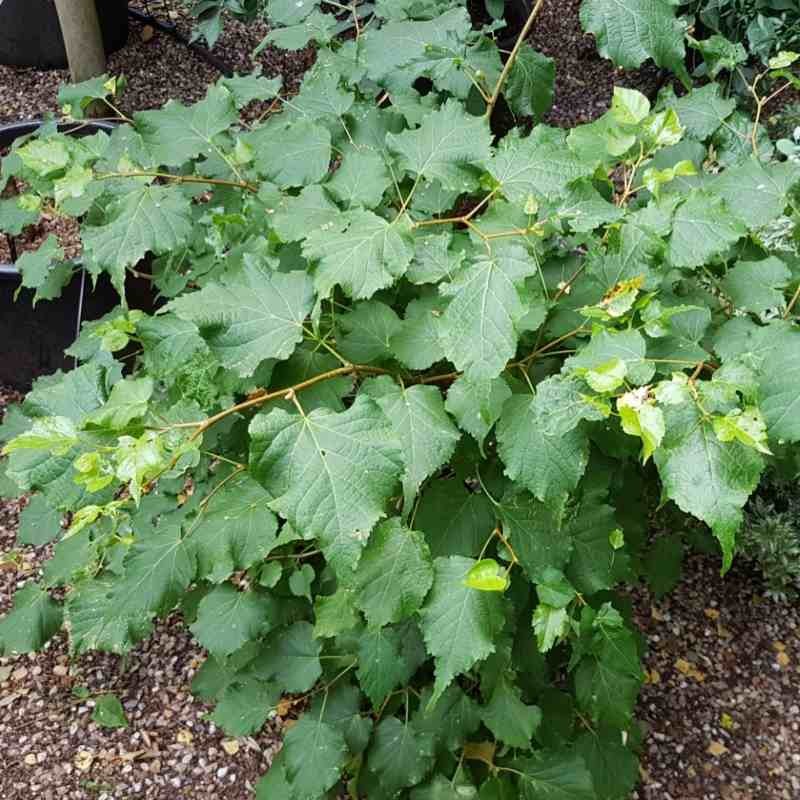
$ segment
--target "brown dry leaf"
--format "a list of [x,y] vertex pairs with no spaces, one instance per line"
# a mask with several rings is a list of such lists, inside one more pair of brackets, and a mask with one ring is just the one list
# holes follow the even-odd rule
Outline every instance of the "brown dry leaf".
[[239,742],[235,739],[229,739],[221,741],[221,746],[226,753],[231,756],[235,756],[239,751],[240,747]]
[[777,655],[777,661],[779,665],[783,668],[789,667],[790,662],[790,658],[788,654],[784,651],[780,651]]
[[186,729],[181,729],[177,734],[176,738],[177,742],[183,745],[188,746],[192,745],[193,739],[193,735],[190,731]]
[[786,648],[785,644],[779,641],[773,641],[772,645],[773,649],[777,652],[785,652]]
[[653,669],[651,670],[645,670],[645,684],[659,684],[661,681],[661,675],[657,670]]
[[290,712],[293,705],[293,701],[289,698],[281,698],[277,705],[275,710],[277,716],[282,717],[286,717]]
[[496,747],[494,742],[487,741],[483,742],[469,742],[464,745],[463,752],[463,757],[467,760],[481,761],[492,767],[494,766],[494,758]]
[[94,760],[94,756],[92,752],[87,750],[79,750],[74,759],[74,763],[77,770],[81,772],[87,772],[91,767]]
[[705,608],[704,613],[707,618],[711,620],[716,620],[720,617],[720,612],[716,609],[712,608]]
[[680,673],[697,681],[698,682],[704,682],[706,675],[690,662],[684,659],[677,659],[675,663],[675,667]]
[[717,623],[717,633],[720,638],[727,639],[732,638],[732,633],[726,628],[721,625],[722,624]]
[[153,27],[149,25],[145,25],[142,29],[141,34],[141,38],[142,42],[149,42],[153,37],[155,32]]
[[726,753],[727,749],[725,745],[721,742],[714,740],[709,745],[707,749],[708,753],[713,756],[718,757]]
[[660,621],[664,621],[664,616],[660,612],[655,606],[651,606],[651,616],[653,620]]
[[7,666],[0,666],[0,683],[3,683],[8,680],[11,675],[13,671],[13,667],[9,665]]

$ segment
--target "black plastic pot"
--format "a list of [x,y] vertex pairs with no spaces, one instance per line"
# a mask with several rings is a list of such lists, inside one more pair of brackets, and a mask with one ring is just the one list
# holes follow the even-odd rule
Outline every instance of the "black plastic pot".
[[[8,65],[44,69],[59,69],[68,66],[63,39],[54,3],[50,0],[1,0],[0,5],[0,63]],[[122,47],[127,40],[128,28],[128,0],[95,0],[106,52],[110,53]]]
[[[80,322],[99,318],[119,304],[119,296],[105,275],[101,276],[94,287],[88,275],[84,274],[80,261],[76,259],[74,276],[57,300],[39,302],[34,309],[32,302],[34,291],[20,288],[20,276],[13,264],[0,263],[0,384],[26,391],[36,377],[73,366],[73,360],[64,356],[64,350],[74,341]],[[149,281],[131,279],[125,290],[131,306],[148,309],[153,307],[153,295]],[[0,126],[0,149],[10,146],[19,137],[35,132],[40,123],[35,121]],[[89,122],[78,127],[75,123],[59,126],[62,131],[81,136],[95,133],[99,130],[111,131],[115,126],[102,122]]]

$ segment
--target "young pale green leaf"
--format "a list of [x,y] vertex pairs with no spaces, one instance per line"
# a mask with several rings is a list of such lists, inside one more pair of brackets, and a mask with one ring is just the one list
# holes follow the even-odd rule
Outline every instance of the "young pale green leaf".
[[250,264],[234,279],[225,284],[210,283],[198,292],[183,295],[170,303],[169,308],[180,318],[195,323],[212,351],[222,362],[242,376],[250,376],[265,358],[284,359],[291,355],[295,347],[303,339],[303,324],[313,305],[313,291],[310,279],[300,272],[276,273]]
[[250,426],[251,443],[250,458],[252,474],[276,498],[269,504],[307,538],[318,538],[329,562],[338,573],[345,574],[354,569],[373,526],[386,512],[387,501],[398,484],[403,467],[403,458],[394,432],[379,405],[360,394],[355,403],[346,412],[336,413],[318,408],[308,414],[292,414],[280,409],[256,416]]
[[437,387],[419,385],[402,387],[386,375],[365,382],[361,390],[375,400],[391,422],[403,450],[406,468],[403,478],[404,500],[404,511],[410,514],[411,507],[422,483],[449,460],[461,435],[446,413],[441,393]]
[[468,670],[477,662],[494,652],[495,640],[504,622],[503,600],[497,593],[477,591],[465,585],[465,578],[475,564],[474,560],[457,556],[437,558],[434,564],[434,580],[431,592],[421,611],[423,633],[428,651],[435,659],[435,684],[430,704],[435,703],[456,676]]
[[85,418],[85,425],[117,430],[121,430],[128,426],[131,422],[144,416],[147,412],[148,404],[154,389],[154,381],[149,377],[126,379],[115,384],[105,405]]
[[465,581],[465,585],[472,589],[488,592],[504,592],[508,587],[510,583],[507,570],[505,569],[493,559],[489,558],[477,561],[468,572]]
[[422,535],[403,526],[399,519],[393,518],[379,524],[372,533],[362,555],[357,572],[352,580],[355,593],[355,603],[362,611],[371,627],[380,627],[409,617],[419,609],[431,586],[433,579],[433,570],[429,550]]
[[617,399],[617,407],[623,431],[627,434],[639,437],[642,441],[642,460],[645,464],[650,457],[660,445],[665,432],[665,424],[662,410],[655,405],[648,397],[646,390],[633,390],[626,393]]
[[78,431],[70,418],[58,416],[36,419],[28,430],[11,439],[2,450],[3,454],[8,455],[20,450],[44,450],[56,456],[62,456],[70,451],[78,442]]

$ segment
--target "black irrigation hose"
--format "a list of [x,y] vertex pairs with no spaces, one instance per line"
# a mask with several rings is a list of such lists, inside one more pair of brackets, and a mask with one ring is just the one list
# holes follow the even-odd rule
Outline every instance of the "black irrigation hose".
[[148,25],[171,36],[192,51],[209,64],[217,69],[226,77],[231,77],[235,74],[233,68],[224,61],[213,54],[206,48],[192,41],[180,32],[174,24],[166,23],[149,14],[129,7],[128,12],[129,17],[143,24]]

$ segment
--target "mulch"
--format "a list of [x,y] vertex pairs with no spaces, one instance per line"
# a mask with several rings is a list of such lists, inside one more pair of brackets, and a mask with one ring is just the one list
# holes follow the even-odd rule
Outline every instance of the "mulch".
[[[175,615],[157,624],[155,634],[124,659],[101,653],[70,660],[64,636],[55,637],[40,654],[0,659],[0,799],[101,800],[200,798],[236,800],[252,797],[252,786],[280,747],[281,720],[272,719],[258,735],[231,741],[204,717],[210,708],[192,696],[188,686],[204,655]],[[634,592],[636,620],[647,641],[647,676],[637,714],[645,729],[640,783],[631,800],[797,800],[800,788],[800,607],[768,601],[756,575],[741,562],[722,580],[717,558],[689,556],[679,589],[658,601],[643,587]],[[592,38],[583,34],[576,14],[581,0],[547,0],[530,38],[535,48],[557,60],[556,97],[546,122],[566,128],[595,118],[607,109],[615,83],[653,95],[663,77],[653,65],[622,73],[598,56]],[[171,97],[188,103],[200,99],[219,73],[166,34],[145,32],[133,22],[126,47],[109,58],[109,73],[125,73],[129,83],[120,104],[124,112],[158,107]],[[255,59],[249,54],[269,29],[263,24],[245,26],[234,23],[228,26],[213,51],[243,74],[259,62],[266,76],[284,75],[284,85],[294,89],[314,58],[312,49],[289,53],[267,48]],[[0,122],[38,117],[45,111],[57,112],[56,90],[67,74],[0,67]],[[0,615],[10,607],[14,591],[36,576],[50,549],[19,546],[15,540],[22,500],[0,502]],[[86,685],[94,696],[112,690],[121,700],[131,724],[126,729],[107,730],[92,721],[92,700],[78,700],[71,689]],[[175,3],[150,1],[151,10],[177,12],[176,23],[187,34],[191,23]],[[0,388],[0,410],[20,397]]]

